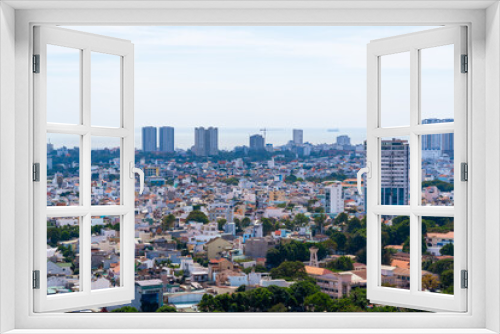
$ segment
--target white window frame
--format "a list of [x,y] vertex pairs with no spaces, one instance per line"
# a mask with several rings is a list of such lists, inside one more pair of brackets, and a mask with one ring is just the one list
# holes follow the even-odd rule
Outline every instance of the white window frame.
[[[82,309],[92,306],[126,304],[134,299],[134,282],[135,278],[134,263],[135,212],[134,189],[135,176],[132,169],[135,163],[134,132],[134,98],[133,94],[134,50],[133,44],[129,41],[50,26],[34,26],[34,54],[39,55],[39,72],[33,76],[34,90],[34,162],[39,164],[39,181],[33,184],[34,202],[34,253],[33,268],[39,272],[39,289],[34,290],[34,312],[66,311]],[[47,78],[49,74],[47,66],[47,44],[79,50],[80,57],[80,101],[74,101],[79,107],[79,124],[60,124],[47,122]],[[47,295],[47,219],[55,217],[79,217],[79,246],[80,250],[79,273],[79,291],[62,294]],[[75,135],[80,137],[79,178],[80,179],[79,206],[47,207],[47,134],[58,134]],[[120,286],[96,290],[91,290],[91,217],[104,215],[120,216]],[[91,80],[92,51],[119,57],[120,65],[120,76],[119,127],[93,126],[91,107]],[[111,206],[99,205],[91,205],[91,146],[92,136],[100,136],[118,138],[120,142],[120,204]]]
[[[224,332],[216,328],[257,329],[261,332],[335,332],[335,329],[363,333],[414,332],[417,328],[424,332],[443,333],[447,332],[480,333],[499,332],[500,292],[499,227],[497,223],[500,215],[499,131],[500,87],[500,13],[497,2],[449,1],[422,2],[416,1],[401,1],[396,4],[382,1],[358,2],[286,2],[207,3],[129,2],[122,4],[136,9],[102,10],[118,6],[111,1],[70,3],[9,1],[0,4],[1,82],[0,137],[0,203],[1,227],[0,240],[1,296],[0,311],[2,331],[16,330],[12,333],[41,333],[43,329],[63,333],[78,332],[74,328],[93,329],[94,333],[124,332],[137,333],[160,329],[164,332],[174,332],[183,330]],[[466,24],[469,28],[469,53],[471,57],[468,99],[470,113],[468,122],[470,162],[469,219],[469,266],[468,313],[350,314],[169,314],[166,322],[166,315],[154,314],[33,314],[31,279],[32,265],[26,260],[30,253],[32,212],[27,208],[32,207],[28,196],[32,191],[31,175],[32,137],[32,78],[30,72],[32,36],[32,27],[36,24],[93,25],[107,24],[126,25],[403,25]],[[486,248],[493,254],[485,265]],[[136,327],[139,322],[144,329],[128,330]],[[15,199],[9,198],[15,185]],[[11,97],[15,93],[15,102]]]
[[[462,181],[460,175],[461,163],[467,163],[467,77],[469,73],[462,73],[461,56],[467,54],[466,26],[449,26],[371,41],[367,48],[368,73],[367,86],[367,165],[372,167],[368,178],[367,197],[367,257],[367,298],[374,303],[397,306],[410,305],[417,309],[436,311],[453,311],[462,312],[466,310],[467,289],[461,288],[461,270],[467,270],[467,240],[466,236],[467,218],[467,181]],[[421,219],[426,216],[433,217],[437,216],[454,218],[455,245],[454,262],[454,295],[449,295],[422,291],[421,267],[422,259],[421,244],[422,236]],[[453,45],[453,60],[454,106],[453,114],[454,122],[434,124],[421,124],[421,50],[445,45]],[[421,206],[422,175],[421,171],[422,135],[454,132],[454,206]],[[400,289],[385,287],[381,284],[381,215],[395,216],[400,215],[410,217],[410,289]],[[380,99],[382,87],[381,74],[381,59],[385,56],[408,51],[410,56],[408,67],[410,73],[408,83],[410,96],[408,109],[409,121],[408,126],[382,127],[383,110]],[[409,137],[410,159],[410,205],[381,205],[381,142],[383,138],[388,139],[402,136]]]

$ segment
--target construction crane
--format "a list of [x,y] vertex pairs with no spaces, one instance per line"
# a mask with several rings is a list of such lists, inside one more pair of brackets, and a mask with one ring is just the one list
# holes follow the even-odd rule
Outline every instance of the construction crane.
[[266,136],[268,131],[281,131],[281,129],[275,129],[265,128],[261,128],[263,129],[258,130],[263,133],[264,138],[266,141]]

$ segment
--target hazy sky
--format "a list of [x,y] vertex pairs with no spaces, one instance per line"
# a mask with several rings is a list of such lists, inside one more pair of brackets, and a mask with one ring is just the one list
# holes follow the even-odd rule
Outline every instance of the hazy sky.
[[[131,40],[135,46],[135,121],[137,127],[148,125],[168,125],[178,127],[206,126],[237,127],[366,127],[366,46],[370,40],[429,29],[429,27],[70,27],[93,33]],[[399,82],[405,78],[406,64],[395,60],[384,62],[388,73],[394,77],[388,109],[399,110],[401,105],[406,105],[406,87]],[[116,75],[110,71],[93,71],[95,83],[100,82],[102,87],[111,86]],[[94,95],[93,105],[110,105],[109,101],[100,103],[95,100],[108,98],[106,94]],[[398,112],[390,116],[397,124],[400,116],[402,121],[408,116]],[[440,62],[436,59],[435,74],[439,76]],[[66,111],[57,109],[58,114]],[[102,118],[106,112],[99,112]]]

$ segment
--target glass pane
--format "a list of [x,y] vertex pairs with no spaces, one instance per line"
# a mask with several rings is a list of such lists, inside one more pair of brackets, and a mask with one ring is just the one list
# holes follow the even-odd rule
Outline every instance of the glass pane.
[[81,50],[70,48],[51,45],[47,45],[47,122],[56,123],[79,124],[80,120],[80,58]]
[[91,52],[91,124],[94,126],[120,127],[121,123],[120,115],[121,107],[121,58],[120,56]]
[[422,124],[449,122],[453,122],[454,118],[454,45],[443,46],[420,50],[421,78],[421,114]]
[[120,216],[93,216],[91,219],[91,270],[92,274],[91,289],[94,290],[116,287],[120,286]]
[[390,138],[381,138],[381,201],[381,205],[409,205],[409,180],[410,156],[409,137]]
[[75,206],[80,204],[79,197],[80,199],[79,188],[80,188],[79,179],[80,167],[79,169],[80,155],[80,135],[55,134],[49,133],[47,135],[47,206]]
[[93,136],[91,143],[92,150],[91,155],[92,164],[91,169],[92,194],[91,201],[92,205],[120,205],[120,156],[121,138],[99,137]]
[[422,135],[422,146],[422,205],[431,206],[454,206],[454,133],[442,133],[444,134]]
[[454,219],[451,217],[422,217],[422,290],[431,292],[449,294],[454,294]]
[[381,216],[381,243],[382,247],[381,252],[381,286],[403,289],[409,289],[410,285],[410,218],[407,216]]
[[59,217],[57,218],[47,218],[47,294],[49,295],[76,292],[80,291],[79,260],[79,233],[80,217]]
[[410,126],[410,52],[405,52],[396,54],[383,56],[380,57],[381,74],[380,83],[380,91],[381,127]]

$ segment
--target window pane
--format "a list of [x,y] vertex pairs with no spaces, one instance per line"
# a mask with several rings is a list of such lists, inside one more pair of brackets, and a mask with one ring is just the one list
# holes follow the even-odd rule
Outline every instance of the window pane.
[[420,50],[421,78],[421,114],[422,124],[436,123],[441,122],[453,122],[454,116],[454,45],[443,46]]
[[422,217],[422,290],[431,292],[449,294],[454,294],[454,219],[451,217]]
[[81,50],[51,45],[47,45],[47,122],[56,123],[79,124],[80,120],[80,58]]
[[381,216],[381,243],[382,247],[381,252],[381,286],[403,289],[409,289],[410,285],[410,218],[407,216]]
[[408,137],[399,137],[397,138],[381,138],[381,200],[380,205],[409,205],[409,184],[410,152],[409,141]]
[[92,276],[91,289],[96,290],[116,287],[120,286],[120,216],[93,216],[91,219],[91,264]]
[[49,295],[76,292],[80,290],[79,261],[79,233],[80,217],[59,217],[57,218],[47,218],[47,294]]
[[92,137],[92,161],[91,172],[92,192],[91,205],[120,205],[120,155],[121,139],[109,137]]
[[121,93],[121,58],[120,56],[91,52],[91,124],[94,126],[99,126],[120,127]]
[[431,206],[454,206],[454,133],[442,133],[444,134],[423,135],[421,140],[422,142],[422,205]]
[[380,57],[381,75],[380,91],[381,127],[410,126],[410,52],[405,52],[396,54],[383,56]]
[[80,204],[79,184],[80,162],[80,135],[55,134],[49,133],[47,136],[47,206],[74,206]]

